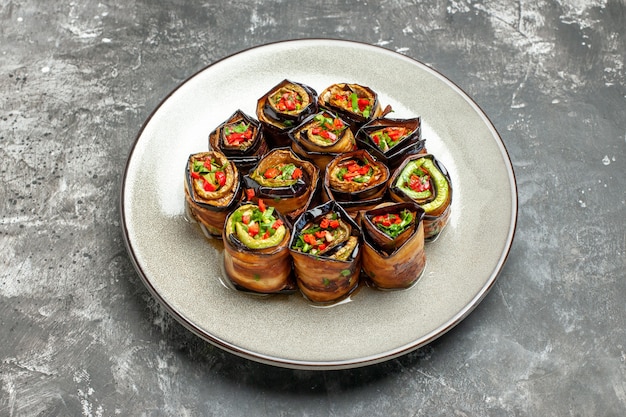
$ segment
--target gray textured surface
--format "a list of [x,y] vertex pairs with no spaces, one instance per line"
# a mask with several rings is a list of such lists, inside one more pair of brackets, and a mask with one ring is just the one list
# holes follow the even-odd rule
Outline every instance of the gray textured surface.
[[[0,236],[0,416],[54,415],[83,416],[136,415],[293,415],[468,416],[472,415],[621,416],[626,410],[626,68],[626,7],[621,0],[565,1],[393,1],[371,2],[329,1],[318,4],[303,1],[159,2],[50,2],[0,1],[0,202],[2,209]],[[325,36],[357,40],[398,51],[432,65],[466,90],[490,117],[506,143],[517,175],[520,201],[518,232],[508,261],[492,292],[466,320],[435,343],[399,359],[362,369],[314,373],[273,368],[235,357],[201,341],[170,318],[148,293],[135,272],[123,244],[119,220],[119,186],[128,151],[143,121],[163,98],[185,78],[215,60],[248,47],[284,39]]]

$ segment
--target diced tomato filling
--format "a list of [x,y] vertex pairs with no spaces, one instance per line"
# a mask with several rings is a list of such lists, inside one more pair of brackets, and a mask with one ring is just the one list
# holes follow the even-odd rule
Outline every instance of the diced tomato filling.
[[376,216],[373,218],[373,222],[377,224],[381,224],[386,227],[388,227],[395,223],[395,224],[399,224],[402,220],[401,217],[395,214],[386,214],[384,215],[380,215]]
[[301,169],[299,168],[295,168],[292,174],[292,179],[298,179],[302,177],[303,173]]
[[386,129],[387,134],[392,140],[397,141],[398,139],[406,134],[407,129],[402,127],[391,127]]
[[314,229],[314,231],[306,232],[302,234],[302,240],[307,244],[311,246],[305,251],[307,252],[316,253],[327,248],[335,238],[333,234],[335,229],[337,229],[340,225],[340,221],[337,219],[333,219],[325,216],[318,224],[319,228]]
[[316,127],[310,130],[313,135],[317,135],[329,140],[333,142],[337,139],[337,135],[334,133],[328,130],[324,130],[324,129],[320,127]]
[[209,156],[201,160],[194,161],[192,165],[192,170],[190,167],[190,177],[195,181],[196,187],[200,187],[207,192],[213,192],[226,185],[227,180],[227,176],[222,167],[220,166]]
[[251,139],[252,135],[252,130],[248,130],[244,133],[233,133],[226,137],[229,144],[232,145],[239,145],[245,142],[250,139]]
[[362,165],[355,161],[351,161],[345,166],[341,169],[339,174],[337,174],[341,180],[350,182],[354,180],[355,178],[367,175],[370,172],[371,166],[369,163]]
[[303,236],[303,240],[307,243],[313,246],[317,245],[317,241],[314,235],[312,234],[304,234]]
[[203,186],[204,190],[208,192],[212,192],[216,190],[217,188],[214,184],[209,181],[206,181],[205,179]]
[[264,174],[264,177],[268,179],[272,179],[280,175],[280,170],[277,168],[273,167],[268,169],[267,169]]
[[226,175],[223,171],[219,171],[215,173],[215,177],[220,187],[225,185],[226,181]]
[[339,135],[344,128],[344,123],[338,118],[330,118],[323,116],[318,116],[321,120],[316,119],[320,124],[316,125],[311,128],[311,134],[319,136],[331,142],[334,142],[338,139]]
[[253,237],[257,235],[259,232],[259,224],[257,223],[253,223],[248,226],[248,234]]
[[421,176],[414,174],[409,177],[409,187],[413,190],[417,192],[422,192],[430,189],[431,188],[429,176],[427,175]]
[[293,92],[284,92],[280,97],[277,102],[276,106],[279,111],[293,111],[298,109],[302,107],[303,102],[302,97],[298,93],[291,91]]

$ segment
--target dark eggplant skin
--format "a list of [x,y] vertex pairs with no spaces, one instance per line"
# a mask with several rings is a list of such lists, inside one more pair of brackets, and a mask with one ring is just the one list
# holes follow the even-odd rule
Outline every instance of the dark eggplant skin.
[[[425,208],[424,226],[425,230],[425,240],[429,242],[436,240],[448,223],[451,212],[452,202],[452,193],[453,189],[450,175],[444,165],[432,154],[418,154],[411,155],[404,159],[398,167],[393,173],[389,183],[389,194],[392,200],[397,202],[412,201],[416,201],[421,207]],[[403,191],[397,184],[398,178],[409,163],[418,159],[425,158],[431,160],[435,167],[441,173],[447,184],[447,197],[442,205],[435,210],[430,210],[426,208],[428,204],[432,199],[428,201],[418,201],[414,200]],[[435,185],[435,197],[439,191]]]
[[[416,202],[407,202],[403,203],[387,203],[373,209],[361,212],[359,217],[361,223],[364,243],[363,247],[362,268],[375,287],[382,289],[399,289],[408,288],[415,284],[422,275],[426,265],[426,259],[424,233],[424,211]],[[415,215],[413,222],[404,233],[395,238],[390,237],[376,227],[372,220],[375,216],[390,213],[398,213],[406,209]]]
[[[319,168],[314,164],[300,158],[292,152],[290,148],[278,148],[266,154],[262,159],[248,174],[243,177],[244,188],[254,190],[254,196],[251,201],[256,202],[259,198],[263,199],[292,221],[310,207],[318,197],[321,180]],[[277,187],[263,186],[254,178],[261,174],[267,169],[282,163],[292,163],[303,171],[303,177],[291,185]]]
[[[361,232],[360,227],[339,204],[333,201],[329,201],[305,212],[295,221],[289,246],[297,284],[302,294],[311,301],[317,303],[331,303],[345,298],[357,288],[359,281],[361,266]],[[306,225],[331,212],[337,213],[343,222],[350,227],[350,237],[357,240],[356,246],[352,250],[346,260],[331,259],[332,253],[321,255],[313,255],[294,249],[295,242]],[[335,251],[340,250],[341,245],[335,247]]]
[[[387,166],[383,163],[375,159],[367,150],[362,149],[358,149],[353,151],[344,153],[337,156],[328,164],[325,171],[323,187],[323,197],[326,200],[336,200],[354,219],[359,211],[368,208],[378,205],[383,201],[387,194],[388,181],[390,177],[390,172]],[[333,182],[332,172],[335,168],[345,162],[354,159],[367,160],[369,164],[375,166],[378,170],[378,178],[370,184],[368,184],[364,187],[360,187],[355,183],[345,183],[341,184]]]
[[[225,220],[230,211],[234,209],[241,201],[243,194],[240,173],[235,164],[228,160],[226,156],[220,152],[216,151],[209,151],[190,155],[186,164],[185,173],[184,189],[186,206],[192,218],[201,224],[209,235],[213,237],[221,238]],[[227,182],[226,187],[213,195],[204,197],[198,194],[193,184],[190,172],[190,167],[195,159],[206,157],[208,155],[215,156],[218,160],[228,164],[226,171],[227,177]]]
[[[310,160],[316,164],[322,172],[331,160],[342,153],[351,151],[356,149],[356,143],[353,132],[349,126],[348,122],[337,116],[325,110],[321,110],[303,120],[301,124],[290,130],[288,134],[291,140],[291,147],[294,152],[301,157]],[[323,145],[312,141],[309,137],[308,132],[317,125],[316,118],[320,116],[327,118],[337,118],[345,127],[335,142]]]
[[[365,210],[359,213],[358,221],[362,229],[363,235],[369,237],[375,248],[380,251],[388,254],[392,253],[400,247],[413,233],[417,222],[422,221],[425,214],[423,209],[419,205],[413,201],[405,202],[391,202],[387,201],[376,206],[371,209]],[[413,215],[413,220],[406,230],[393,238],[377,226],[373,220],[376,216],[392,213],[396,214],[404,211],[407,210]]]
[[[240,241],[235,233],[228,227],[230,216],[237,210],[233,210],[227,217],[222,233],[222,238],[224,245],[224,269],[227,277],[236,288],[251,292],[262,294],[292,293],[297,290],[292,271],[292,263],[288,245],[291,239],[289,224],[279,211],[274,211],[278,218],[282,220],[286,228],[286,233],[280,244],[268,248],[258,249],[250,248]],[[254,206],[251,204],[242,204],[239,209],[246,206]]]
[[[320,108],[327,109],[329,112],[340,115],[340,117],[348,122],[353,132],[356,133],[360,127],[372,120],[382,116],[392,110],[388,107],[383,109],[379,100],[377,93],[369,87],[352,83],[337,83],[329,86],[320,93],[318,100]],[[350,110],[336,103],[334,97],[338,94],[349,94],[354,92],[360,97],[367,97],[373,101],[369,115],[366,116]]]
[[[367,150],[378,160],[383,162],[392,170],[398,167],[401,162],[409,155],[426,153],[425,141],[422,137],[421,122],[421,117],[405,119],[400,119],[385,117],[381,117],[372,120],[360,128],[355,137],[358,147]],[[412,132],[388,150],[384,151],[373,141],[372,134],[387,127],[403,127],[408,129]]]
[[[227,119],[213,130],[209,135],[209,149],[221,152],[239,168],[241,172],[246,172],[260,161],[263,155],[268,152],[268,147],[263,130],[259,121],[240,110],[237,110]],[[249,146],[241,147],[228,146],[224,139],[224,134],[225,128],[242,122],[250,125],[254,132]]]
[[[290,130],[301,124],[304,119],[318,111],[317,97],[317,92],[311,87],[304,84],[284,79],[257,100],[256,114],[259,121],[262,125],[270,148],[282,147],[289,146],[291,141],[288,134]],[[296,113],[291,112],[279,112],[270,102],[270,98],[276,94],[279,90],[288,88],[296,89],[306,95],[307,101],[307,105]]]

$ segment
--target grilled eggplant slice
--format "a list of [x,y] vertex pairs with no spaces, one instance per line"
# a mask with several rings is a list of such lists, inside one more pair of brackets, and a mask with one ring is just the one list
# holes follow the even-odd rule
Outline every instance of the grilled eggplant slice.
[[359,147],[367,150],[377,159],[384,162],[391,170],[395,169],[407,156],[420,153],[426,153],[425,142],[421,134],[421,118],[398,119],[383,117],[373,120],[362,127],[358,132],[356,136],[356,140]]
[[280,212],[292,221],[306,210],[318,198],[320,182],[320,172],[318,167],[312,163],[299,158],[288,148],[280,148],[269,152],[250,173],[244,177],[246,192],[250,194],[251,201],[256,201],[260,198],[270,202]]
[[263,155],[267,152],[268,148],[263,131],[259,122],[242,111],[238,110],[209,134],[209,149],[221,152],[234,163],[242,172],[246,172],[259,162]]
[[332,160],[326,168],[324,180],[324,189],[326,200],[336,200],[352,217],[356,217],[357,211],[369,208],[381,203],[386,194],[388,181],[390,176],[389,170],[385,164],[373,158],[367,150],[360,149],[339,155]]
[[274,87],[257,101],[257,107],[256,109],[257,117],[263,126],[269,143],[272,148],[279,147],[289,146],[290,140],[288,133],[290,130],[297,126],[307,117],[317,112],[318,108],[317,101],[317,92],[312,88],[306,85],[290,81],[285,79]]
[[385,203],[373,209],[361,212],[360,219],[364,243],[363,248],[362,269],[376,287],[383,289],[399,289],[411,287],[422,276],[426,263],[426,256],[424,248],[424,226],[423,222],[424,210],[415,202]]
[[332,113],[336,113],[349,123],[354,133],[362,126],[371,120],[382,116],[391,109],[389,108],[383,109],[378,98],[378,94],[368,87],[357,84],[343,83],[339,83],[328,86],[320,95],[318,99],[319,107],[327,109]]
[[185,198],[188,211],[193,219],[198,221],[206,235],[218,238],[222,236],[222,231],[227,214],[241,202],[242,190],[239,172],[235,164],[229,160],[222,152],[210,151],[190,155],[187,162],[185,173]]
[[236,287],[245,290],[264,294],[294,292],[296,288],[292,273],[292,266],[289,251],[289,244],[291,233],[288,224],[279,212],[272,207],[264,204],[263,200],[259,200],[258,204],[244,204],[236,209],[228,216],[223,230],[224,254],[224,268],[227,276]]
[[330,161],[339,154],[357,149],[354,135],[348,124],[341,118],[326,111],[321,111],[304,120],[299,126],[289,132],[291,140],[291,146],[295,153],[304,158],[311,160],[323,171]]
[[390,181],[390,196],[395,201],[414,201],[424,209],[425,213],[424,221],[425,233],[425,240],[430,241],[436,239],[447,224],[451,213],[452,189],[450,177],[443,164],[431,154],[408,156],[394,172]]
[[336,202],[330,201],[307,211],[300,216],[295,223],[290,248],[297,283],[300,290],[305,297],[314,302],[326,303],[335,302],[348,296],[358,286],[360,271],[361,245],[360,238],[360,227]]

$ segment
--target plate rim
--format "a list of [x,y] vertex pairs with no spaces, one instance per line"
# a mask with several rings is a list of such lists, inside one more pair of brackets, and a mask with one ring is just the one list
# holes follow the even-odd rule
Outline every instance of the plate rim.
[[[490,119],[478,103],[461,87],[445,75],[433,67],[417,59],[378,45],[365,43],[361,41],[320,37],[310,37],[274,41],[244,48],[215,60],[196,71],[180,82],[160,100],[142,124],[129,148],[120,184],[119,205],[124,244],[134,267],[141,280],[154,298],[165,308],[168,313],[190,332],[213,345],[227,352],[259,363],[291,369],[314,370],[324,370],[347,369],[367,366],[397,358],[420,348],[436,340],[451,330],[468,316],[481,302],[492,289],[509,257],[517,229],[519,202],[516,175],[509,153],[500,134]],[[279,358],[242,348],[206,332],[170,305],[154,286],[138,261],[138,257],[130,239],[125,204],[127,183],[130,165],[143,133],[154,117],[169,99],[174,94],[191,80],[205,71],[221,62],[257,49],[281,45],[316,43],[320,41],[381,50],[381,52],[392,54],[407,60],[440,79],[453,89],[474,109],[489,129],[498,147],[508,174],[508,181],[511,188],[511,208],[509,228],[502,252],[491,274],[470,302],[443,324],[435,329],[411,342],[380,354],[351,359],[316,361]]]

